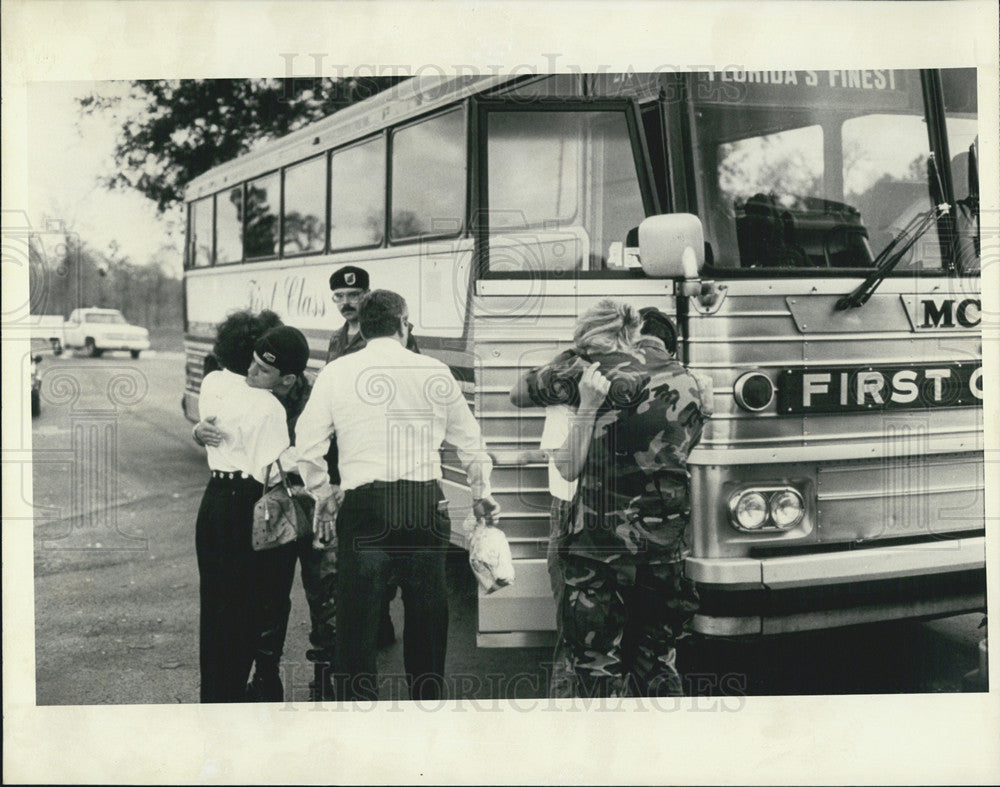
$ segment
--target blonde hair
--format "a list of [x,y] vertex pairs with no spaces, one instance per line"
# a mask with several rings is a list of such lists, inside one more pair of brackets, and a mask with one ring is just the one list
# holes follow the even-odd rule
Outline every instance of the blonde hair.
[[637,310],[629,304],[611,299],[603,299],[580,317],[574,331],[574,346],[580,353],[600,352],[629,351],[637,337],[642,320]]

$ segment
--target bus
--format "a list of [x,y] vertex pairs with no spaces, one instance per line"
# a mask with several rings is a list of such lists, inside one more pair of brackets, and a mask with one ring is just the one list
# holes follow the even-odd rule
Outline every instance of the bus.
[[[751,637],[906,618],[943,616],[985,609],[984,450],[978,182],[977,74],[974,68],[749,71],[734,68],[683,73],[581,73],[414,78],[204,173],[187,186],[185,414],[196,420],[199,384],[215,326],[231,309],[272,309],[306,333],[311,346],[310,374],[322,367],[329,335],[343,323],[329,297],[328,276],[343,264],[362,265],[373,286],[404,294],[419,346],[451,367],[479,422],[495,465],[493,483],[518,575],[513,586],[479,599],[479,645],[524,646],[550,643],[556,619],[545,564],[550,497],[538,448],[544,411],[512,408],[507,394],[520,375],[569,346],[576,317],[604,296],[670,313],[678,327],[678,358],[710,381],[714,413],[689,461],[692,513],[686,570],[701,594],[694,629],[709,637]],[[446,450],[444,480],[457,545],[471,503],[463,474]]]

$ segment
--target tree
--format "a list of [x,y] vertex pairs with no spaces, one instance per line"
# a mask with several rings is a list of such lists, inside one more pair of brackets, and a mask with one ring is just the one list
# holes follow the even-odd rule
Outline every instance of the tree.
[[[155,202],[161,214],[183,201],[183,189],[189,181],[213,167],[255,147],[264,140],[274,139],[388,88],[406,77],[391,76],[342,79],[186,80],[139,80],[131,82],[127,110],[115,148],[116,173],[102,180],[108,189],[134,189]],[[83,115],[122,106],[122,99],[93,93],[78,100]]]

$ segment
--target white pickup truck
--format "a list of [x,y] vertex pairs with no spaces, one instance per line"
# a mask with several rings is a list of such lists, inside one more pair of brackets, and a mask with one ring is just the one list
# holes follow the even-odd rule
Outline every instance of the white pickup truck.
[[89,357],[100,357],[105,350],[128,350],[133,358],[138,358],[141,352],[150,348],[148,331],[144,328],[128,324],[119,310],[100,308],[81,308],[74,310],[64,324],[62,346],[68,349],[84,349]]

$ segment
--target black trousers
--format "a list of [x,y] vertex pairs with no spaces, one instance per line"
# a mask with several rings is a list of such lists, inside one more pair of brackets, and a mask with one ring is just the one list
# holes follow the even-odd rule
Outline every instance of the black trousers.
[[262,493],[262,485],[253,479],[222,479],[213,477],[208,483],[198,513],[196,525],[196,548],[200,579],[200,643],[201,701],[207,703],[244,701],[246,684],[261,629],[266,623],[268,609],[287,608],[295,560],[295,543],[257,553],[251,547],[252,509]]
[[448,612],[445,568],[451,530],[446,501],[437,482],[375,482],[347,492],[337,520],[338,550],[336,687],[339,700],[378,700],[376,640],[387,579],[394,574],[401,588],[404,607],[404,669],[411,699],[437,699],[442,696],[448,624]]

